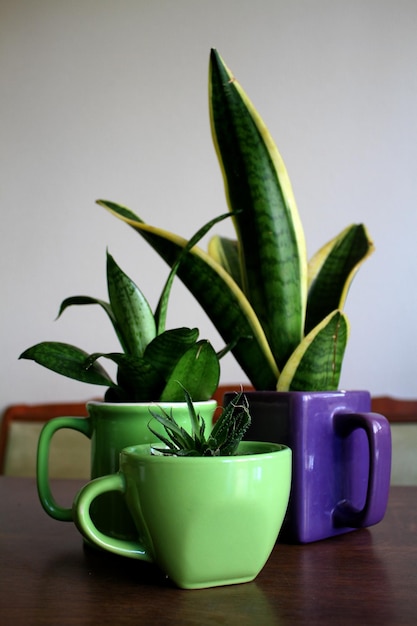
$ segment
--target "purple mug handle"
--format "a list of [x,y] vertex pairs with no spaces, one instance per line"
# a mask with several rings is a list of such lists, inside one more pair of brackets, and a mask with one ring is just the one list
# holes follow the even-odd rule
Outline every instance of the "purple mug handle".
[[358,509],[346,499],[341,500],[336,506],[333,512],[333,519],[335,526],[357,528],[370,526],[380,522],[385,513],[389,494],[391,467],[391,434],[389,422],[384,416],[374,413],[359,413],[357,414],[337,414],[334,419],[334,429],[339,436],[346,437],[358,428],[362,428],[366,434],[369,447],[369,474],[367,491],[365,503],[363,509]]

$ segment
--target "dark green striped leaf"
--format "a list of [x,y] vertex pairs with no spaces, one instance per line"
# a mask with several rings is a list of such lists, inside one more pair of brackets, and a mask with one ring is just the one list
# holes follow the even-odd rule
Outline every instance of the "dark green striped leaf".
[[159,400],[184,401],[184,387],[194,401],[203,400],[209,400],[213,395],[218,385],[220,376],[220,368],[217,356],[211,344],[206,340],[201,340],[187,350],[177,362],[161,395]]
[[277,387],[278,391],[311,391],[334,390],[338,388],[343,358],[348,337],[349,328],[346,316],[340,311],[335,311],[330,314],[306,336],[294,352],[283,369]]
[[94,363],[90,365],[87,361],[88,357],[87,353],[76,347],[69,344],[58,342],[43,342],[33,346],[22,353],[19,358],[32,360],[41,365],[61,375],[87,383],[108,386],[115,386],[115,384],[111,379],[107,373],[99,363]]
[[136,356],[142,356],[146,347],[156,334],[155,320],[150,305],[138,287],[120,268],[109,253],[107,253],[107,279],[109,296],[111,308],[117,323],[118,328],[123,339],[123,347],[126,353]]
[[311,260],[309,264],[309,279],[310,283],[308,297],[305,332],[307,333],[311,330],[332,311],[343,308],[349,287],[357,270],[364,260],[372,253],[374,248],[364,224],[354,224],[345,229],[338,236],[321,248]]
[[264,329],[277,364],[280,369],[303,337],[306,297],[306,255],[304,237],[290,182],[284,164],[272,139],[259,115],[250,102],[242,88],[225,65],[217,51],[212,49],[210,60],[209,98],[213,137],[224,176],[226,192],[231,209],[239,212],[234,219],[241,253],[243,282],[244,290]]

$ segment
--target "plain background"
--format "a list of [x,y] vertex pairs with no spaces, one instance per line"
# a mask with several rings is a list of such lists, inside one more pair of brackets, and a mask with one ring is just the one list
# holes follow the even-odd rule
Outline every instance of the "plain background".
[[[417,250],[417,3],[413,0],[209,0],[0,0],[0,30],[1,370],[0,408],[15,402],[86,399],[103,391],[65,379],[31,362],[17,360],[21,351],[42,340],[67,341],[90,352],[117,350],[116,338],[103,312],[95,307],[72,308],[54,322],[60,302],[69,295],[86,294],[106,299],[105,248],[138,284],[154,307],[168,268],[137,234],[95,204],[98,197],[123,203],[149,222],[190,237],[200,225],[226,209],[220,172],[212,144],[208,119],[207,78],[209,49],[216,46],[247,92],[268,125],[287,166],[305,230],[309,255],[353,221],[366,223],[377,250],[361,268],[352,285],[346,307],[351,323],[351,335],[345,358],[341,388],[367,388],[374,394],[416,396],[417,350]],[[199,306],[178,282],[169,309],[169,326],[194,325],[220,349],[223,343]],[[245,378],[231,355],[223,361],[222,382],[245,382]],[[215,232],[233,233],[224,222]]]

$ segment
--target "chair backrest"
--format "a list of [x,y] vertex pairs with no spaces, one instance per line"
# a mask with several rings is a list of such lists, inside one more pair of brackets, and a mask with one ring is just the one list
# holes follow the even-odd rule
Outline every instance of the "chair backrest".
[[[71,402],[69,403],[23,404],[9,406],[4,412],[0,427],[0,474],[19,476],[36,476],[36,454],[38,438],[43,425],[49,420],[61,416],[87,417],[86,402]],[[55,433],[51,447],[49,463],[51,478],[88,478],[90,474],[90,443],[88,439],[79,433],[66,429]]]
[[[0,426],[0,474],[24,476],[34,476],[36,472],[36,449],[40,431],[45,422],[55,417],[64,416],[84,417],[87,415],[86,402],[70,403],[24,404],[10,406],[5,410]],[[386,396],[372,397],[372,411],[382,414],[390,421],[393,444],[392,473],[391,484],[417,484],[417,400],[406,400]],[[55,478],[88,478],[90,474],[90,442],[78,432],[67,430],[55,433],[51,448],[50,475]],[[249,391],[254,389],[249,385],[225,384],[219,386],[213,397],[221,408],[225,392],[240,390]],[[220,408],[216,412],[215,418],[219,416]]]
[[372,411],[383,415],[392,423],[417,423],[417,400],[411,399],[401,399],[388,396],[377,396],[372,398]]

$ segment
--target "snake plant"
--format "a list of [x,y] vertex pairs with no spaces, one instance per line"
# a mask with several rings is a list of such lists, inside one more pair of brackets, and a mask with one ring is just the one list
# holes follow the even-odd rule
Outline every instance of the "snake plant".
[[169,456],[231,456],[237,453],[238,446],[251,422],[248,401],[242,393],[237,393],[230,403],[223,409],[207,438],[205,434],[205,422],[196,411],[188,391],[184,389],[184,394],[187,404],[191,425],[190,434],[177,423],[172,414],[159,406],[159,411],[150,409],[151,416],[164,427],[165,434],[155,431],[149,423],[148,427],[153,434],[165,444],[165,448],[161,449],[154,446],[152,451]]
[[[109,302],[87,296],[75,296],[65,299],[60,306],[58,317],[69,307],[75,305],[98,305],[104,310],[112,324],[123,350],[121,353],[98,353],[88,354],[75,346],[59,342],[43,342],[30,347],[21,354],[19,358],[32,360],[62,375],[87,383],[106,386],[105,400],[109,402],[175,402],[184,400],[183,387],[187,388],[194,401],[210,400],[218,385],[220,373],[219,359],[228,349],[217,354],[208,340],[198,340],[199,331],[195,328],[179,328],[165,331],[168,300],[172,284],[177,270],[188,251],[207,231],[217,221],[225,218],[227,214],[217,218],[202,228],[187,243],[173,265],[160,297],[155,315],[140,289],[120,268],[107,251],[107,282]],[[100,358],[111,359],[117,366],[117,382],[113,380],[99,362]]]
[[[198,300],[227,344],[231,344],[234,356],[256,389],[299,390],[337,390],[350,325],[343,309],[349,287],[358,268],[374,249],[364,224],[352,224],[323,246],[311,260],[307,260],[305,239],[290,180],[283,160],[265,124],[254,106],[217,51],[213,49],[210,56],[209,85],[210,116],[213,140],[223,175],[227,200],[236,232],[236,240],[214,235],[206,252],[197,246],[187,252],[178,270],[179,277]],[[182,237],[147,224],[129,209],[114,202],[99,200],[99,204],[130,225],[172,266],[187,243]]]

